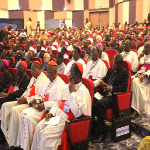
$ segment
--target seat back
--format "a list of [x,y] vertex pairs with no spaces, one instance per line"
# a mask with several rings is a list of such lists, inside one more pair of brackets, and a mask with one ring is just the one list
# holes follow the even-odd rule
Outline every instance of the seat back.
[[67,84],[69,84],[69,75],[65,74],[57,73],[60,78]]
[[51,57],[50,60],[56,62],[56,59]]
[[143,42],[143,38],[141,37],[137,37],[137,40],[141,41],[142,42]]
[[107,60],[101,59],[105,64],[108,70],[110,67],[109,62]]
[[86,65],[88,62],[88,60],[87,59],[83,59],[82,57],[82,59],[85,63]]
[[27,42],[28,41],[22,41],[22,45],[24,46]]
[[133,43],[136,50],[137,50],[137,44],[135,42],[131,42]]
[[108,47],[104,44],[102,44],[104,48],[104,52],[107,48]]
[[22,57],[22,61],[26,61],[25,57]]
[[34,57],[33,56],[32,61],[39,61],[42,65],[42,59],[39,57]]
[[13,65],[15,63],[15,59],[12,57],[8,57],[8,58],[12,63]]
[[117,45],[120,49],[121,45],[119,43],[115,43],[115,45]]
[[70,55],[72,51],[68,50],[67,50],[66,54],[69,56]]
[[68,58],[64,58],[64,62],[66,66],[67,64],[72,60]]
[[9,68],[9,72],[13,75],[11,76],[15,76],[17,73],[17,69],[15,68]]
[[109,49],[105,50],[105,52],[106,54],[107,52],[109,59],[110,64],[113,60],[115,55],[118,54],[118,51],[114,49]]
[[31,79],[33,75],[32,74],[31,69],[26,69],[26,72]]
[[[57,57],[57,54],[60,52],[57,50],[52,50],[52,54],[56,56],[54,57]],[[53,44],[53,46],[54,46],[54,45]]]

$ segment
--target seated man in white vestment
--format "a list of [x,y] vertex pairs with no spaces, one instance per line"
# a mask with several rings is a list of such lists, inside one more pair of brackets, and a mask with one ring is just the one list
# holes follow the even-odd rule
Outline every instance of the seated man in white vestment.
[[[138,71],[133,80],[132,83],[131,88],[133,92],[132,97],[132,103],[131,105],[132,107],[135,111],[135,116],[137,113],[142,114],[140,113],[145,113],[150,114],[150,77],[149,79],[150,75],[150,42],[146,42],[144,46],[144,53],[141,53],[137,61],[134,62],[133,67],[134,71],[136,71]],[[140,68],[139,72],[138,70],[139,66]]]
[[121,53],[123,57],[123,60],[127,60],[129,63],[130,61],[131,67],[132,70],[133,63],[138,60],[138,58],[137,54],[133,51],[131,51],[132,41],[130,40],[126,40],[125,43],[124,48],[124,52]]
[[21,113],[23,109],[29,108],[29,106],[28,104],[32,101],[33,101],[36,96],[40,92],[41,88],[43,85],[47,80],[47,76],[42,72],[41,71],[40,63],[37,61],[36,61],[32,63],[31,68],[32,74],[33,76],[30,81],[28,87],[27,85],[27,89],[20,98],[17,99],[17,101],[9,102],[4,103],[1,108],[1,128],[10,147],[12,148],[15,146],[17,146],[17,138],[18,134],[19,120]]
[[79,63],[77,62],[72,65],[69,76],[70,84],[65,86],[63,88],[60,100],[56,101],[50,110],[50,112],[46,114],[46,117],[42,121],[37,124],[32,144],[31,150],[39,150],[37,149],[44,150],[52,150],[57,149],[57,147],[60,143],[62,134],[64,130],[65,124],[66,119],[71,119],[79,117],[84,114],[84,115],[91,116],[91,97],[89,92],[87,88],[82,84],[82,80],[83,66]]
[[81,49],[78,47],[74,47],[73,52],[73,60],[68,63],[65,69],[64,74],[69,74],[70,73],[70,69],[71,69],[73,63],[78,62],[82,64],[83,66],[83,71],[85,69],[86,65],[84,61],[80,58],[81,53]]
[[83,77],[86,78],[91,79],[93,82],[95,87],[99,85],[99,81],[103,78],[105,77],[107,70],[107,68],[104,62],[100,59],[99,58],[101,55],[101,50],[100,52],[97,46],[94,46],[91,50],[91,54],[92,60],[88,62],[85,70],[83,74]]
[[[43,114],[43,110],[46,110],[51,108],[54,102],[54,100],[60,100],[60,96],[63,86],[65,86],[65,82],[57,75],[57,64],[53,61],[52,61],[48,64],[47,69],[48,79],[42,87],[39,93],[35,99],[32,103],[32,107],[25,109],[21,114],[19,122],[19,129],[17,143],[18,146],[22,146],[20,147],[25,150],[29,150],[31,148],[32,136],[36,127],[36,126]],[[36,101],[41,99],[41,103],[38,104]]]

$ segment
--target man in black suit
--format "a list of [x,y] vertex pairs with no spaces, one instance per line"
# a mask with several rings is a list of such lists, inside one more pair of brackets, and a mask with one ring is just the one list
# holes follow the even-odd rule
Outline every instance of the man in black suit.
[[119,48],[116,44],[115,46],[116,42],[116,38],[115,37],[111,37],[110,46],[109,45],[108,49],[116,49],[119,53]]
[[42,60],[43,62],[43,57],[44,53],[42,52],[41,51],[41,45],[39,44],[37,44],[37,51],[34,56],[35,57],[40,57]]
[[13,79],[7,84],[5,89],[0,93],[0,104],[3,104],[1,103],[11,101],[13,100],[17,100],[15,99],[21,97],[22,93],[23,94],[27,87],[29,83],[30,79],[30,78],[26,73],[26,71],[27,65],[25,61],[21,61],[18,66],[17,69],[17,75],[13,77]]
[[[105,114],[106,110],[113,107],[113,97],[112,97],[114,92],[125,92],[127,89],[128,83],[128,79],[129,75],[128,74],[128,70],[122,67],[123,59],[122,55],[120,54],[118,54],[114,56],[113,67],[108,69],[108,71],[106,75],[100,82],[100,86],[99,97],[96,96],[96,99],[94,95],[92,114],[93,119],[94,117],[93,124],[93,129],[95,129],[95,134],[93,139],[98,139],[101,135],[101,140],[104,140],[106,136],[107,130],[105,123],[104,124]],[[95,120],[95,115],[97,118],[97,123]]]

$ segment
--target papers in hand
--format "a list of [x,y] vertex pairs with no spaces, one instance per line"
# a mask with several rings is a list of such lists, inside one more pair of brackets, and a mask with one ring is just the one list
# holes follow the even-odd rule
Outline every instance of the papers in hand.
[[60,116],[58,116],[50,118],[50,120],[45,122],[46,125],[57,125],[58,124],[60,120]]
[[98,100],[103,98],[103,96],[97,92],[94,94],[94,96],[97,100],[98,98]]

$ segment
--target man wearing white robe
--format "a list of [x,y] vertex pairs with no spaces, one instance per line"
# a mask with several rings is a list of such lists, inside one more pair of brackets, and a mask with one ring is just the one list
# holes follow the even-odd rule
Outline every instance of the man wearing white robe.
[[[132,82],[131,88],[133,92],[132,97],[132,105],[131,105],[133,109],[139,113],[139,114],[144,113],[150,114],[150,81],[150,48],[150,42],[147,42],[144,46],[144,56],[141,52],[141,54],[138,59],[138,60],[134,62],[133,67],[133,71],[136,71],[134,72],[139,71],[138,72],[137,74],[137,78],[134,78]],[[141,69],[138,71],[138,68],[142,65]]]
[[101,54],[99,53],[101,53],[97,47],[96,46],[92,48],[91,53],[92,60],[88,62],[85,70],[83,74],[83,77],[86,78],[92,79],[95,87],[99,85],[99,81],[103,78],[105,77],[107,70],[105,63],[100,59],[99,58]]
[[127,41],[126,39],[125,44],[124,52],[121,53],[123,57],[123,60],[127,60],[129,63],[130,61],[131,67],[132,70],[133,63],[138,60],[138,58],[137,54],[133,51],[131,51],[132,41],[128,40]]
[[72,64],[74,64],[76,62],[78,62],[82,64],[83,66],[83,70],[85,70],[86,65],[84,61],[80,58],[81,51],[79,47],[75,47],[73,51],[73,60],[68,63],[65,69],[64,74],[69,74],[70,72],[70,68],[71,70]]
[[33,107],[25,109],[21,114],[19,122],[19,131],[18,135],[17,144],[19,147],[20,145],[22,149],[26,150],[30,150],[31,146],[32,138],[32,136],[37,124],[40,120],[43,114],[43,110],[50,109],[52,106],[54,102],[54,100],[59,100],[60,98],[60,94],[65,83],[57,74],[57,64],[53,62],[50,62],[48,65],[47,73],[49,78],[42,87],[39,93],[35,99],[45,99],[47,95],[48,97],[49,95],[48,101],[42,103],[36,108],[38,109],[33,108]]
[[[17,140],[18,132],[19,118],[23,109],[29,108],[29,105],[28,105],[30,101],[32,101],[40,91],[40,90],[43,85],[47,80],[47,76],[42,72],[41,71],[40,65],[38,61],[36,61],[32,64],[31,69],[33,77],[31,79],[26,91],[23,93],[22,97],[21,97],[16,101],[11,102],[7,102],[3,104],[1,110],[2,110],[1,117],[1,128],[10,147],[11,146],[17,146]],[[26,104],[27,102],[28,104]]]
[[[69,76],[70,84],[64,87],[61,95],[61,99],[55,103],[48,114],[46,115],[46,119],[44,119],[37,125],[34,136],[32,145],[31,150],[39,150],[37,149],[44,150],[53,150],[58,148],[56,147],[60,144],[61,136],[65,126],[65,122],[68,118],[67,111],[72,112],[75,118],[79,117],[84,114],[85,115],[91,116],[91,98],[89,92],[86,87],[82,84],[81,79],[82,81],[82,76],[81,71],[83,74],[83,67],[81,70],[82,65],[81,64],[76,62],[72,67]],[[59,124],[55,125],[46,125],[44,120],[48,121],[52,116],[60,116]],[[65,103],[64,108],[60,109],[61,103]],[[79,70],[77,69],[80,68]],[[66,101],[61,101],[64,100]]]

